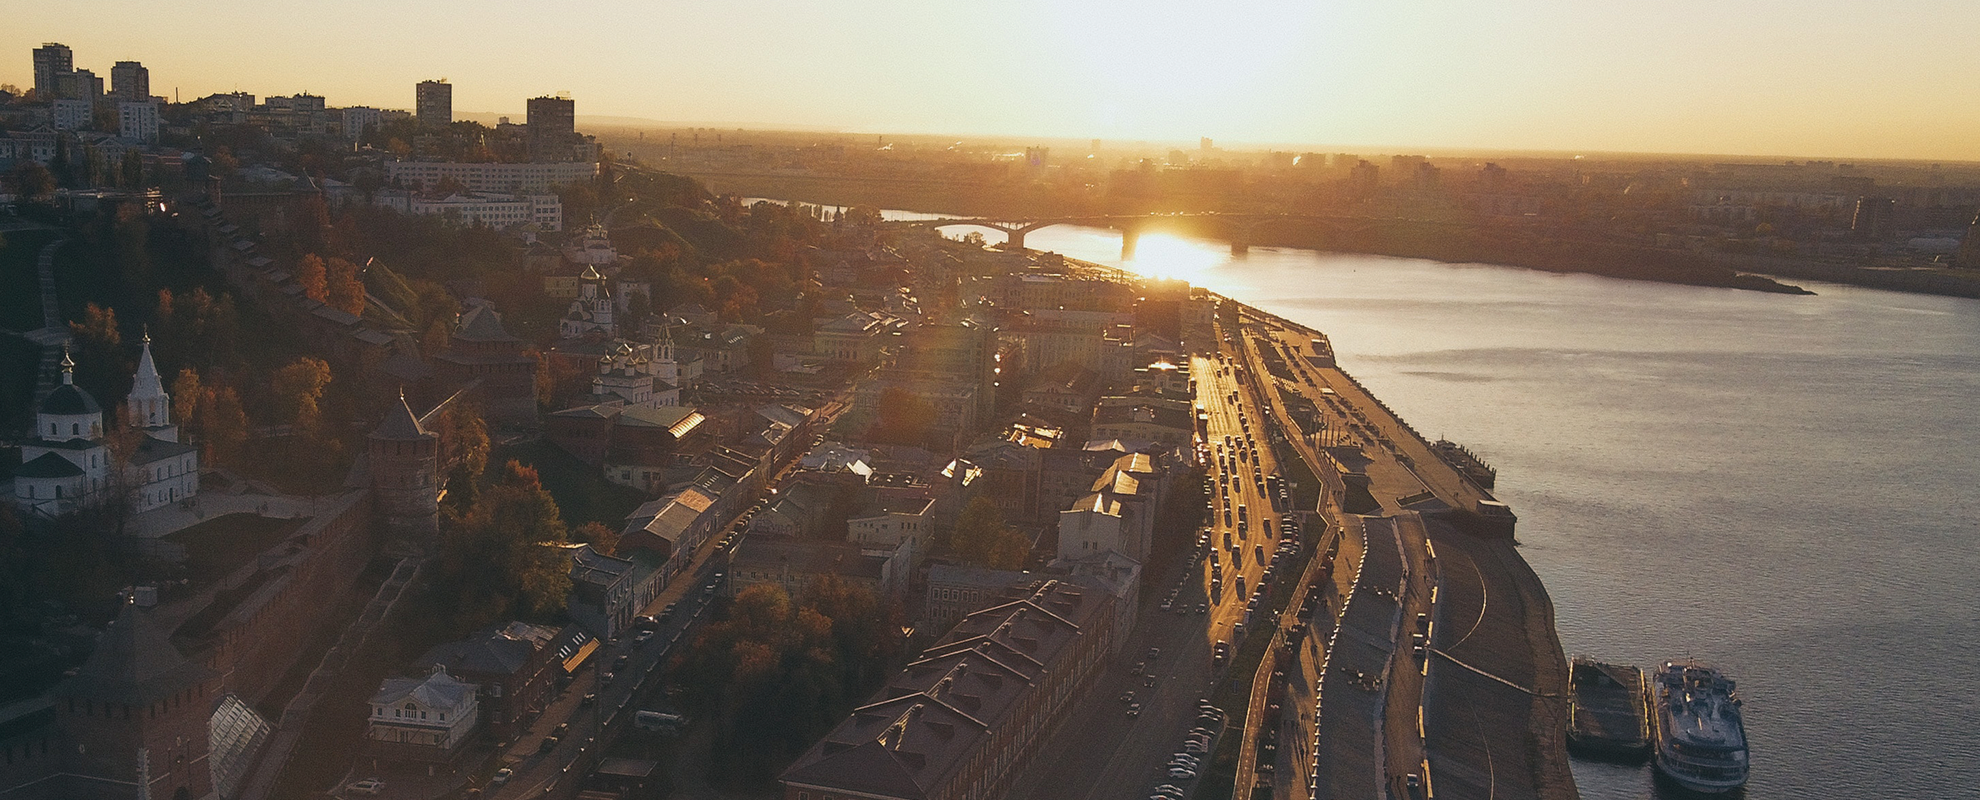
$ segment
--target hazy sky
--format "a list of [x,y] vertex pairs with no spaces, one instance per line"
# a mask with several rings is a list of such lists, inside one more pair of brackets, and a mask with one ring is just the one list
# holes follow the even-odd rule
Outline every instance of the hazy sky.
[[835,0],[632,0],[554,3],[501,0],[344,0],[336,3],[215,0],[163,4],[108,0],[17,3],[0,28],[0,82],[32,84],[30,50],[45,40],[71,45],[79,65],[106,77],[117,59],[145,62],[155,94],[191,98],[236,88],[263,96],[309,91],[333,104],[411,108],[413,83],[424,78],[450,78],[458,111],[521,113],[525,97],[568,90],[580,114],[645,117],[675,122],[771,123],[859,131],[1130,139],[1503,149],[1677,152],[1980,160],[1980,0],[1316,0],[1281,2]]

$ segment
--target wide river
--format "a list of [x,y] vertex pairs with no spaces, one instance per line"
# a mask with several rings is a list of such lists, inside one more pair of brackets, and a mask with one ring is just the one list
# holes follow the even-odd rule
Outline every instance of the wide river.
[[[1057,225],[1028,234],[1028,246],[1201,285],[1328,333],[1344,366],[1425,434],[1462,442],[1498,468],[1497,493],[1520,517],[1517,539],[1553,597],[1565,650],[1647,666],[1688,655],[1718,666],[1738,681],[1753,755],[1749,799],[1940,797],[1973,793],[1980,776],[1980,465],[1980,302],[1810,283],[1814,297],[1658,284],[1492,266],[1262,248],[1235,260],[1221,242],[1146,234],[1133,261],[1120,262],[1117,232]],[[1649,770],[1576,761],[1574,769],[1583,797],[1601,800],[1658,797]]]

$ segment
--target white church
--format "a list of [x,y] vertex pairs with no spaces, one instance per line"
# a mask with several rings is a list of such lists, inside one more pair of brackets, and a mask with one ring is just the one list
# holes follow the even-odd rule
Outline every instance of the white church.
[[16,471],[13,494],[16,505],[28,512],[52,517],[78,509],[99,506],[127,491],[134,512],[141,513],[194,497],[199,491],[198,448],[179,441],[178,427],[171,421],[171,403],[155,365],[147,332],[123,422],[138,433],[137,442],[120,472],[111,472],[111,455],[106,444],[102,407],[87,392],[74,385],[74,360],[64,352],[62,382],[37,408],[35,428],[22,448],[22,464]]

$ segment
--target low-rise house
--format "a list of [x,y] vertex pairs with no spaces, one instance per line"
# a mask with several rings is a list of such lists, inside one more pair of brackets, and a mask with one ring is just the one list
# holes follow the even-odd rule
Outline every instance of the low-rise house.
[[571,587],[566,609],[572,619],[600,638],[609,639],[631,626],[638,607],[635,603],[636,566],[633,561],[603,554],[587,544],[572,549],[570,572]]
[[452,678],[443,667],[435,666],[423,678],[388,678],[371,698],[367,732],[367,748],[374,757],[392,761],[449,762],[457,755],[477,726],[479,711],[477,686]]
[[511,741],[548,706],[554,691],[560,664],[551,646],[559,634],[555,628],[520,622],[512,622],[479,632],[467,639],[433,646],[413,662],[417,666],[437,665],[458,681],[478,686],[480,715],[497,741]]
[[847,540],[870,552],[888,552],[904,548],[908,564],[917,568],[933,545],[935,530],[933,510],[935,500],[925,497],[909,496],[877,500],[847,521]]
[[618,552],[628,554],[643,550],[653,553],[659,565],[663,584],[689,565],[695,551],[713,535],[722,519],[720,494],[698,485],[692,485],[645,504],[628,516],[617,547]]

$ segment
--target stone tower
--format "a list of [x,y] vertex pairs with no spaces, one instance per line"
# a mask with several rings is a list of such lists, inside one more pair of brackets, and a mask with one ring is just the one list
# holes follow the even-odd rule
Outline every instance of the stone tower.
[[425,430],[411,410],[401,391],[398,403],[393,405],[383,422],[368,437],[367,457],[376,507],[388,529],[398,534],[424,538],[437,532],[438,489],[438,435]]
[[141,358],[134,378],[133,387],[127,399],[126,411],[129,426],[166,442],[178,442],[178,427],[172,422],[170,397],[164,388],[151,351],[151,341],[147,330],[144,334]]
[[1980,269],[1980,213],[1976,213],[1975,218],[1971,221],[1955,258],[1955,263],[1958,267],[1970,269]]
[[204,798],[213,791],[209,722],[223,692],[220,675],[183,657],[145,610],[127,602],[83,667],[53,693],[58,728],[66,745],[67,773],[86,777],[91,796],[167,799]]

